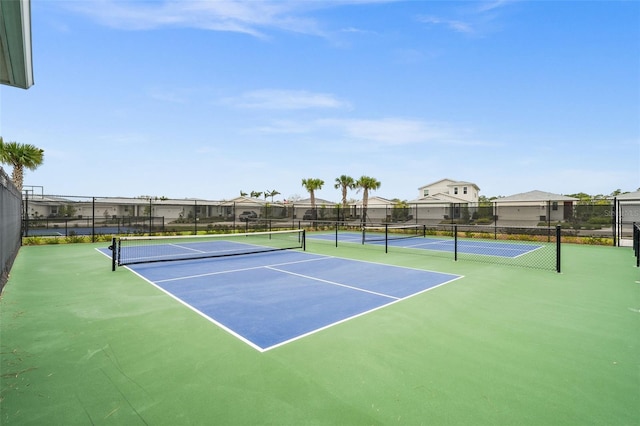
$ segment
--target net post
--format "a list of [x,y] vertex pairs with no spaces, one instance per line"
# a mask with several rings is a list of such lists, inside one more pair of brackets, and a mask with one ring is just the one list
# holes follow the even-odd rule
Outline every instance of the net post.
[[112,271],[115,271],[116,269],[116,237],[112,237],[112,242],[110,247],[109,248],[112,252]]
[[335,226],[336,226],[335,233],[335,246],[338,247],[338,233],[339,223],[337,220]]
[[302,247],[303,251],[306,251],[306,231],[304,228],[302,231]]
[[561,227],[560,225],[556,225],[556,271],[557,273],[561,273]]
[[458,235],[457,224],[455,224],[454,226],[453,224],[454,238],[454,261],[457,261],[458,259]]
[[426,224],[424,224],[422,228],[422,237],[425,238],[426,238]]

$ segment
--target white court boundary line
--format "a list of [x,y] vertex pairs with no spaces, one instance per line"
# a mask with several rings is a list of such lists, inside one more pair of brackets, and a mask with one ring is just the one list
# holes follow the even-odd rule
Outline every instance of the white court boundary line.
[[[271,265],[265,265],[197,275],[164,280],[152,281],[124,264],[123,267],[162,292],[197,314],[219,327],[223,330],[261,353],[280,347],[346,322],[411,298],[458,280],[465,276],[448,273],[368,261],[331,256],[320,255],[307,253],[314,258],[310,259],[288,262],[283,262]],[[270,269],[284,274],[295,275],[308,279],[324,282],[328,284],[350,288],[354,290],[373,294],[391,299],[389,302],[376,307],[342,319],[278,343],[268,347],[262,348],[247,338],[183,300],[176,295],[158,285],[157,283],[197,277],[253,270],[262,268]],[[400,298],[334,282],[277,269],[277,266],[334,259],[358,263],[368,263],[393,268],[406,269],[451,276],[451,279],[407,296]],[[108,257],[108,255],[96,248],[98,252]]]
[[382,293],[380,293],[353,286],[319,278],[284,270],[268,266],[264,268],[287,274],[307,279],[324,283],[332,285],[346,288],[362,292],[376,295],[387,298],[396,300],[400,299],[400,298]]

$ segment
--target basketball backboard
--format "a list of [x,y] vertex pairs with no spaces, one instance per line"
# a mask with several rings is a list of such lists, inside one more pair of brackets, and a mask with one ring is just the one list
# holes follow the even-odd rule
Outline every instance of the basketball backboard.
[[0,0],[0,83],[20,88],[27,89],[33,85],[32,49],[31,40],[31,19],[30,0]]

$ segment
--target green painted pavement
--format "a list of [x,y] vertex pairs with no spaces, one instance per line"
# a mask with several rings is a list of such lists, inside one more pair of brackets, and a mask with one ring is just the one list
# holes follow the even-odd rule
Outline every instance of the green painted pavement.
[[109,261],[90,244],[22,247],[0,301],[0,422],[4,425],[83,425],[87,424],[166,425],[212,424],[343,425],[640,425],[640,272],[629,248],[563,245],[563,273],[446,259],[413,254],[404,256],[360,246],[334,248],[331,244],[310,241],[308,251],[319,253],[464,275],[462,279],[267,352],[261,354],[123,268],[111,273]]

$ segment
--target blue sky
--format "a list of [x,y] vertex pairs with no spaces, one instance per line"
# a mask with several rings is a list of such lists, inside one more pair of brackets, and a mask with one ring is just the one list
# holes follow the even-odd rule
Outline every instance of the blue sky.
[[27,90],[1,86],[0,134],[8,141],[33,144],[45,150],[45,162],[37,171],[26,171],[25,185],[43,185],[46,193],[71,195],[196,197],[214,200],[231,199],[243,192],[277,190],[279,199],[308,195],[301,184],[303,178],[322,178],[326,184],[315,196],[339,202],[340,192],[332,187],[337,176],[374,176],[382,185],[373,195],[410,200],[418,197],[418,187],[445,178],[475,182],[484,196],[505,196],[536,189],[557,193],[610,194],[613,190],[634,191],[640,186],[640,2],[632,1],[448,1],[444,2],[364,0],[304,1],[32,1],[32,31],[35,86]]

